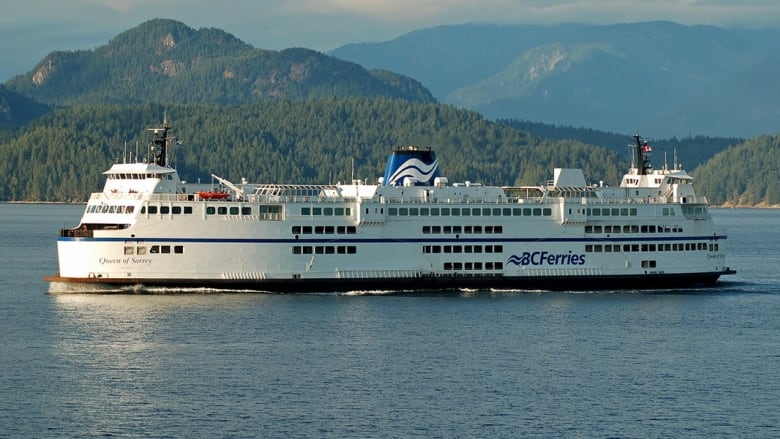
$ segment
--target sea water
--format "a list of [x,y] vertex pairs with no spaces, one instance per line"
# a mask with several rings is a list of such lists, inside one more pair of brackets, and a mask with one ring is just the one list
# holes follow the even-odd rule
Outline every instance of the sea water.
[[245,294],[192,291],[186,294],[50,294],[42,277],[56,272],[56,237],[59,227],[77,225],[83,205],[0,205],[0,437],[706,437],[779,437],[780,429],[780,210],[712,210],[715,221],[728,229],[729,265],[739,273],[724,277],[715,288],[654,291],[543,292],[454,291],[441,294],[375,295],[326,293],[305,295]]

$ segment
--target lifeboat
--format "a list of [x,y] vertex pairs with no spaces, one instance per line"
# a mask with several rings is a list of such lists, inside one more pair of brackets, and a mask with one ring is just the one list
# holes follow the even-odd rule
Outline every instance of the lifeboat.
[[209,200],[223,200],[225,199],[230,195],[226,192],[201,191],[197,192],[200,199]]

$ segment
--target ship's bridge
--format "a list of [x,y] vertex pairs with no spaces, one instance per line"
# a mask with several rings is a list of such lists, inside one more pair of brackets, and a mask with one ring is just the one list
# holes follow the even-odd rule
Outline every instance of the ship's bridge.
[[104,188],[104,193],[176,193],[177,186],[181,183],[177,173],[174,169],[170,168],[148,163],[133,163],[131,164],[115,164],[107,171],[103,173],[107,178]]

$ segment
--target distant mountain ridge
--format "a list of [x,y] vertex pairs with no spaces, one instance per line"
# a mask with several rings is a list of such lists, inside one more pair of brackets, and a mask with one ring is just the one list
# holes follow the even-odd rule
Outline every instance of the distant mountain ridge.
[[119,103],[164,102],[174,103],[211,102],[226,104],[246,103],[262,99],[303,99],[323,97],[376,96],[396,98],[419,102],[434,102],[432,95],[415,80],[388,71],[368,70],[354,63],[343,61],[309,49],[297,48],[275,51],[256,49],[223,30],[208,28],[195,30],[178,21],[163,19],[153,19],[118,35],[107,44],[93,50],[69,52],[51,52],[32,71],[9,80],[5,85],[12,91],[48,104],[67,105],[90,103]]
[[[780,131],[780,115],[765,103],[764,96],[780,94],[780,82],[772,80],[780,74],[780,67],[769,60],[779,55],[780,31],[771,29],[761,31],[729,30],[711,26],[684,26],[669,21],[607,25],[564,24],[555,26],[467,24],[419,30],[386,42],[349,44],[328,53],[370,68],[388,69],[419,79],[441,102],[476,110],[490,118],[520,119],[622,132],[641,131],[659,137],[699,135],[750,137],[759,133]],[[718,96],[715,103],[707,96]]]

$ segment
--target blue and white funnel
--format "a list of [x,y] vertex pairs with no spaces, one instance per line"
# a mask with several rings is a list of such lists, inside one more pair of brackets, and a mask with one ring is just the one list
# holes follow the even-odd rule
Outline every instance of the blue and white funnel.
[[388,186],[402,186],[406,185],[427,186],[433,186],[435,177],[439,177],[439,170],[438,161],[434,152],[429,149],[424,151],[415,146],[396,148],[389,157],[383,181],[383,185]]

